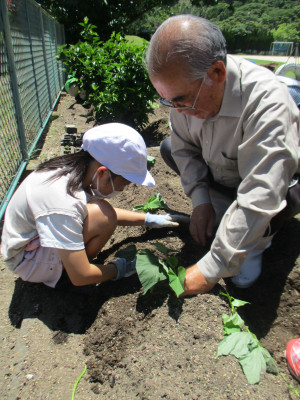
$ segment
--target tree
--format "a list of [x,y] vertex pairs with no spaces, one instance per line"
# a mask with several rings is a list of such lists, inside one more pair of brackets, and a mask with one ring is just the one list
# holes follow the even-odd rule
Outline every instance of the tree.
[[213,7],[208,7],[205,12],[204,14],[205,18],[206,18],[214,22],[224,20],[230,17],[233,13],[231,10],[230,6],[224,2],[220,2]]
[[281,41],[296,42],[300,42],[300,23],[295,22],[290,24],[286,23],[280,24],[278,28],[273,30],[272,29],[273,36],[275,41]]
[[113,31],[127,34],[127,25],[134,21],[155,7],[171,4],[175,1],[171,0],[141,0],[137,1],[133,0],[38,0],[42,7],[46,10],[61,23],[65,26],[66,40],[67,43],[76,43],[80,36],[81,29],[79,25],[87,16],[91,24],[97,25],[97,32],[103,40],[108,39]]
[[155,32],[159,25],[169,17],[180,14],[193,14],[198,15],[199,10],[196,7],[192,6],[189,0],[179,0],[171,6],[165,5],[162,7],[157,7],[146,13],[133,23],[127,27],[127,33],[140,36],[148,40],[150,40],[151,35]]
[[73,45],[64,45],[60,47],[58,57],[64,64],[74,84],[81,90],[85,92],[86,98],[85,105],[92,105],[92,111],[97,123],[116,122],[124,123],[141,130],[147,123],[149,113],[153,112],[156,92],[150,81],[143,62],[143,56],[147,42],[143,39],[139,45],[124,38],[118,33],[112,33],[110,39],[104,42],[100,38],[96,31],[96,26],[90,24],[86,16],[81,24],[82,34],[80,41]]

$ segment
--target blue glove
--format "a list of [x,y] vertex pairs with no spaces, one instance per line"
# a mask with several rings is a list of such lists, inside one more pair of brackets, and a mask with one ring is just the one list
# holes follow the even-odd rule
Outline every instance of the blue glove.
[[175,227],[179,226],[179,222],[183,222],[188,223],[190,222],[190,218],[189,216],[174,214],[175,215],[165,214],[161,214],[157,215],[153,214],[149,213],[146,213],[145,222],[145,226],[148,228],[158,228],[171,227]]
[[111,263],[115,265],[117,269],[117,276],[111,281],[115,281],[120,279],[124,277],[128,277],[136,273],[136,257],[133,261],[129,261],[124,258],[120,258],[116,260],[111,262]]

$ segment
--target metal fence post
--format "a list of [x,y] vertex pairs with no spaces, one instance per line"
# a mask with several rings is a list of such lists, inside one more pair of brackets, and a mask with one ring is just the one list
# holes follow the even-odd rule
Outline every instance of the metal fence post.
[[[50,50],[52,56],[53,54],[52,37],[51,32],[52,34],[52,26],[51,28],[50,18],[48,18],[48,24],[51,41],[50,39]],[[55,77],[55,70],[53,57],[51,57],[51,64],[53,77]],[[55,84],[55,80],[54,82],[54,86],[56,86]],[[56,90],[56,87],[55,88]]]
[[25,129],[23,121],[21,104],[18,87],[18,83],[14,59],[11,35],[9,22],[7,10],[5,1],[0,1],[0,11],[4,34],[4,39],[7,54],[8,66],[10,77],[11,86],[15,108],[16,113],[16,117],[18,129],[18,134],[20,141],[23,160],[28,161],[28,150],[26,140]]
[[31,62],[32,60],[33,70],[33,76],[35,89],[37,102],[39,117],[40,122],[40,126],[42,126],[42,117],[40,104],[38,90],[36,75],[36,68],[34,56],[33,51],[32,41],[31,26],[29,17],[28,12],[28,6],[27,2],[25,2],[26,18],[27,18],[28,32],[30,46]]
[[41,5],[39,5],[40,17],[40,21],[42,33],[41,37],[42,41],[43,53],[44,63],[46,72],[46,76],[48,89],[49,107],[51,107],[52,103],[51,94],[50,83],[48,67],[47,63],[46,50],[45,42],[44,37],[44,26],[42,14],[42,9]]

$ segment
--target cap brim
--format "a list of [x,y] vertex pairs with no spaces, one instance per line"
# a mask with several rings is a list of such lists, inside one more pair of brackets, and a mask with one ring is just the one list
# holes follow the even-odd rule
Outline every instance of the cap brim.
[[155,186],[155,181],[153,177],[148,170],[145,177],[139,174],[122,174],[123,177],[129,181],[133,183],[145,186],[152,187],[150,186]]

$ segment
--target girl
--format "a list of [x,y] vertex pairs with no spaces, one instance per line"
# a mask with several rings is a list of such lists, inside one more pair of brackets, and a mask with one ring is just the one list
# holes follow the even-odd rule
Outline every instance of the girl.
[[135,261],[129,262],[122,258],[104,265],[90,263],[89,259],[93,259],[102,249],[118,225],[129,225],[153,227],[157,228],[178,226],[179,216],[144,214],[113,208],[106,199],[110,198],[122,192],[125,187],[131,183],[154,187],[155,181],[147,169],[147,157],[146,146],[140,134],[131,127],[118,123],[109,123],[92,128],[84,134],[82,148],[80,152],[55,158],[43,163],[22,182],[9,203],[6,211],[3,229],[1,251],[8,268],[21,277],[24,281],[41,282],[51,287],[55,287],[61,276],[64,268],[73,285],[80,286],[100,283],[109,280],[116,280],[136,273]]

